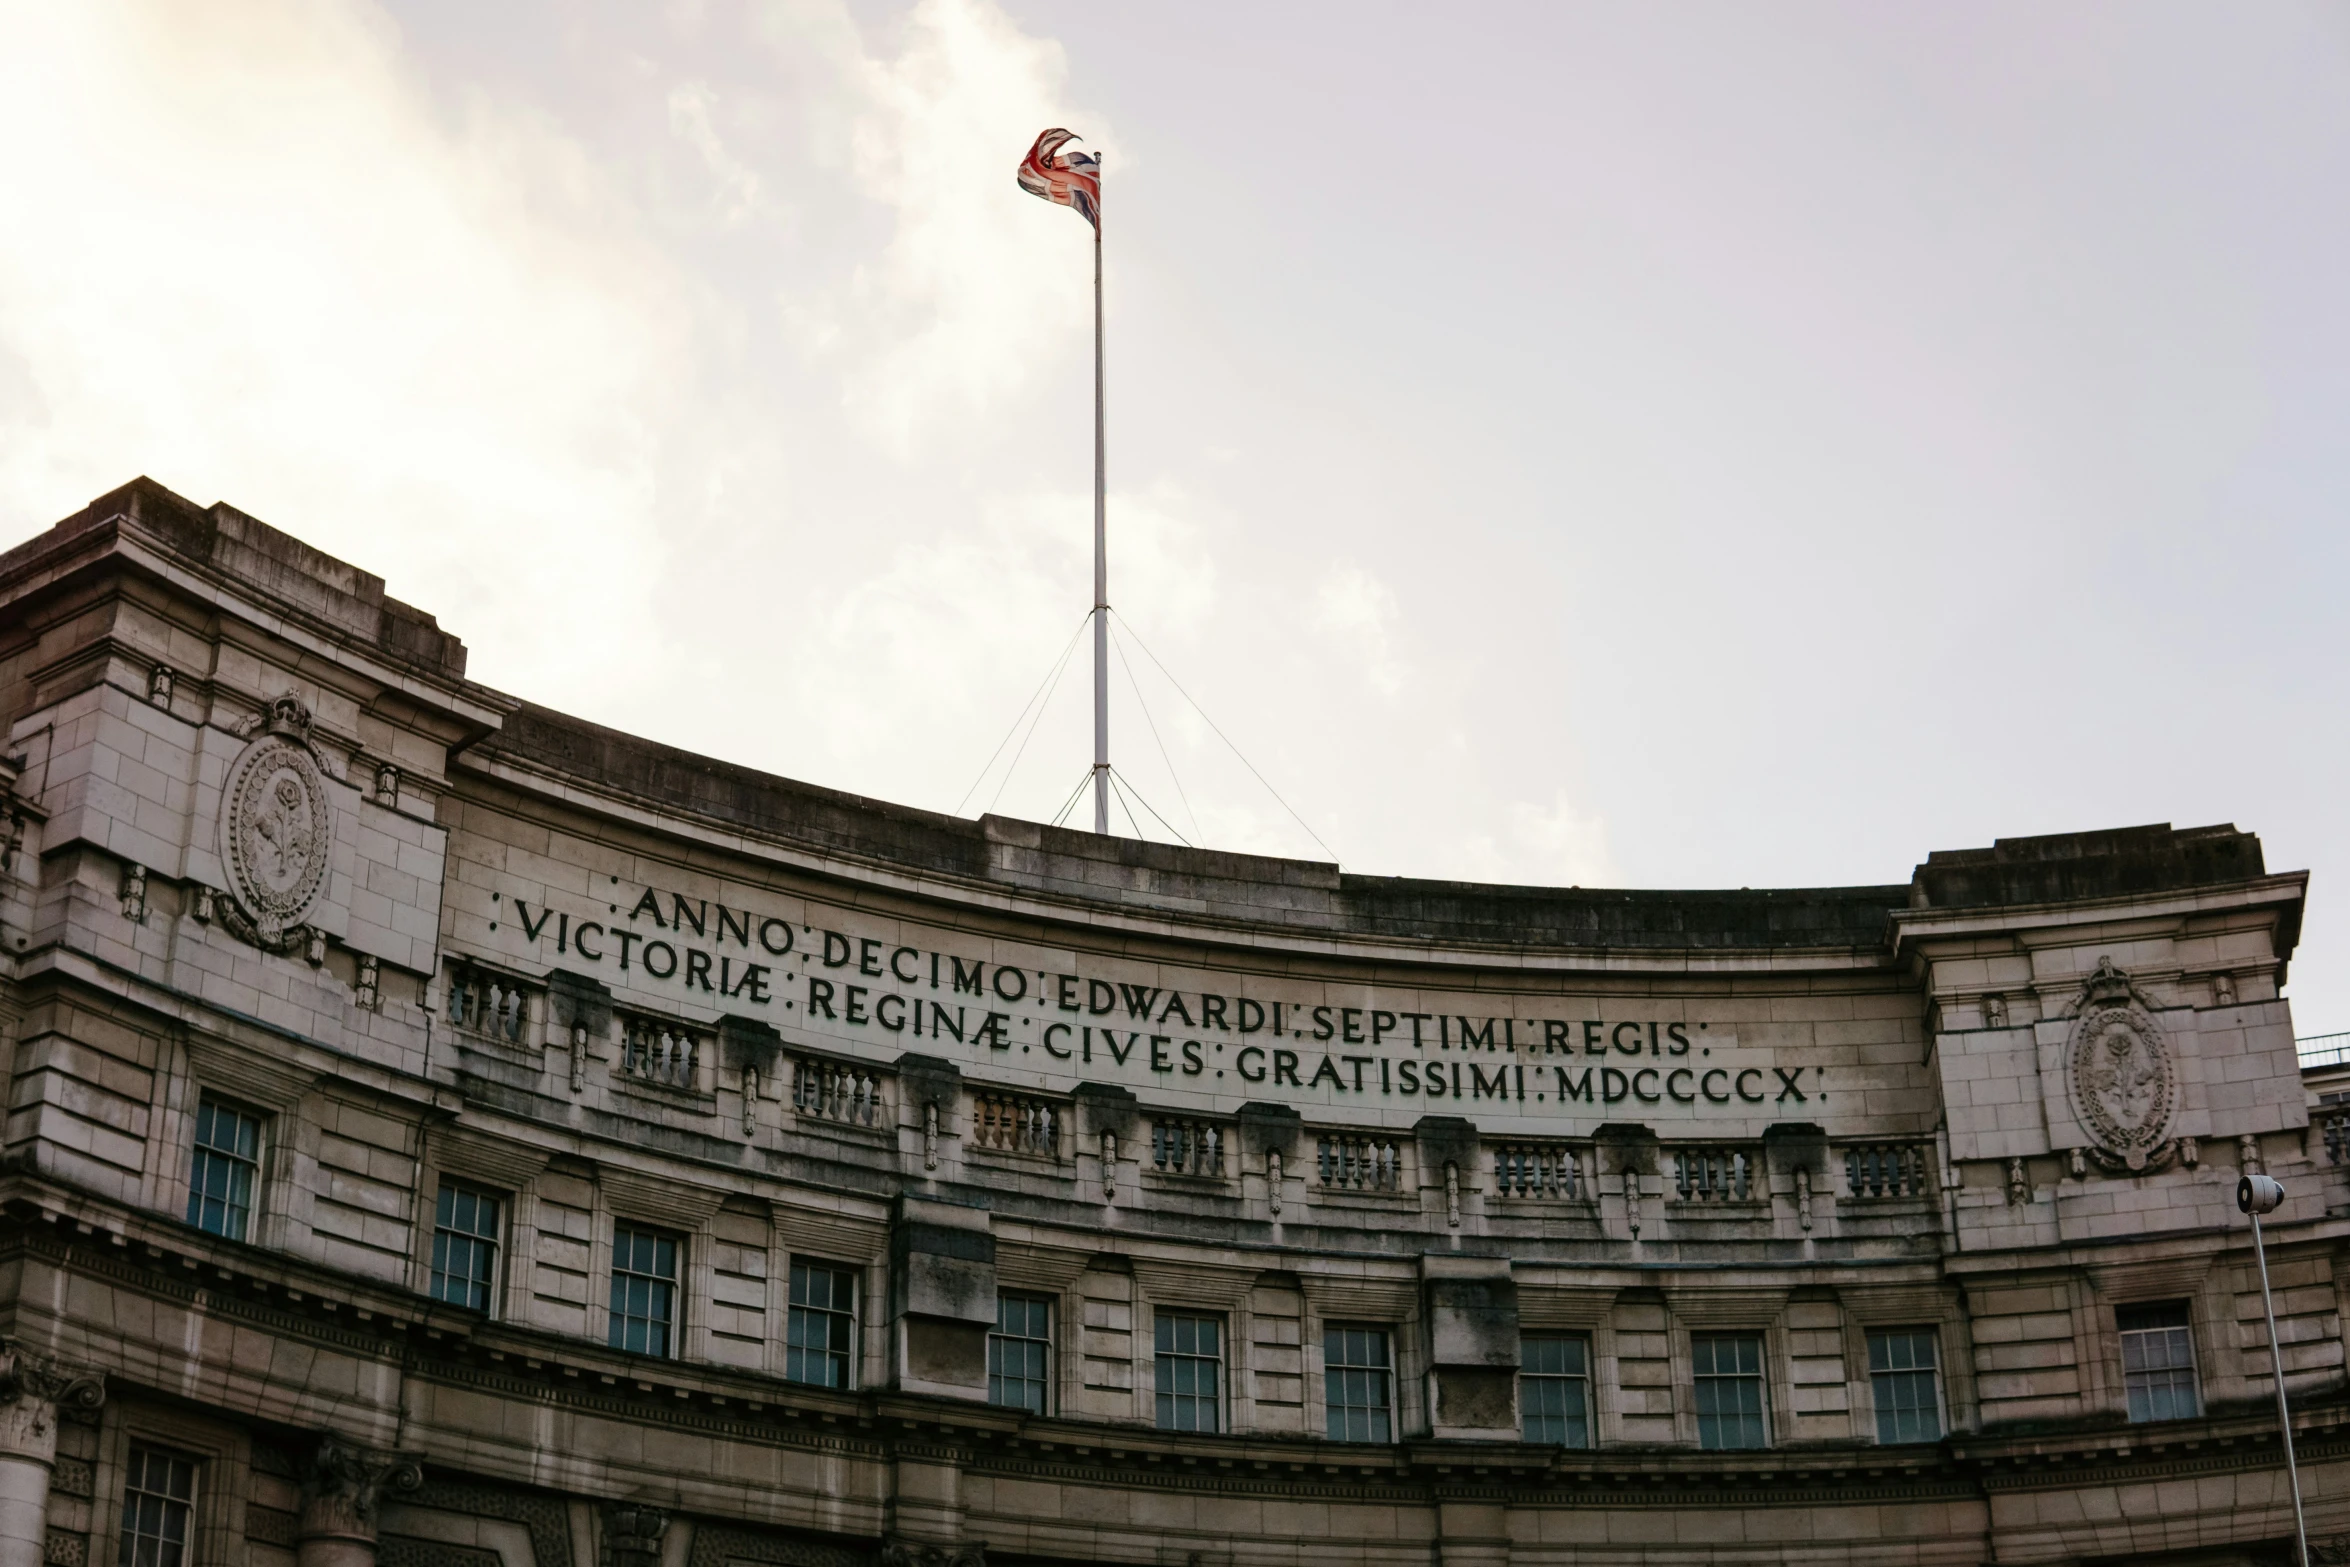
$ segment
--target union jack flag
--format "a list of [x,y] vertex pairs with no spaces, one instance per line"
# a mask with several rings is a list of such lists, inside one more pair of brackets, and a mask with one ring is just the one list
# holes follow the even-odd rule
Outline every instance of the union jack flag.
[[1078,150],[1056,155],[1064,143],[1077,139],[1072,132],[1059,128],[1044,130],[1019,166],[1017,178],[1022,189],[1040,198],[1073,208],[1099,231],[1100,179],[1098,156]]

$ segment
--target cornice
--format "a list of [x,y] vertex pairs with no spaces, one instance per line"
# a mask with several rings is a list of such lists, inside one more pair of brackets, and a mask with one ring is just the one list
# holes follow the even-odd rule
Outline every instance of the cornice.
[[1081,948],[1136,937],[1186,948],[1257,957],[1272,966],[1307,957],[1344,965],[1499,971],[1536,980],[1613,980],[1634,984],[1661,979],[1741,981],[1773,977],[1816,980],[1823,975],[1878,981],[1861,988],[1901,988],[1888,953],[1870,948],[1787,948],[1777,953],[1667,948],[1545,949],[1457,940],[1404,941],[1262,924],[1206,913],[1175,913],[1107,900],[1092,900],[957,876],[914,871],[888,861],[813,848],[786,838],[722,826],[508,756],[469,751],[451,761],[451,784],[467,773],[495,781],[519,795],[549,800],[598,822],[622,821],[652,836],[756,866],[963,914],[1053,927]]

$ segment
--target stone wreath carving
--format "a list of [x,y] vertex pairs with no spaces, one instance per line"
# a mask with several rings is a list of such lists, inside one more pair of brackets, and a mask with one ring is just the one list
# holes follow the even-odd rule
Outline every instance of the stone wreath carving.
[[2130,979],[2103,957],[2084,989],[2067,1049],[2067,1080],[2077,1121],[2094,1140],[2090,1152],[2105,1168],[2140,1173],[2165,1167],[2177,1152],[2171,1129],[2179,1095],[2176,1061],[2161,1028]]
[[228,770],[220,819],[220,851],[232,900],[223,918],[240,937],[270,951],[291,952],[304,945],[303,925],[324,893],[333,843],[333,819],[318,754],[310,736],[311,715],[297,697],[282,696],[245,730],[253,736]]

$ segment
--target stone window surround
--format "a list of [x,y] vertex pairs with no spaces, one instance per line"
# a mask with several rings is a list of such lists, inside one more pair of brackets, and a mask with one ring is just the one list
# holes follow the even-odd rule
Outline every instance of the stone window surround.
[[289,1252],[293,1224],[307,1225],[309,1188],[302,1165],[315,1162],[318,1129],[297,1111],[306,1089],[246,1063],[234,1046],[219,1045],[192,1034],[181,1044],[166,1044],[160,1049],[149,1112],[154,1124],[148,1143],[153,1152],[143,1183],[148,1206],[185,1224],[199,1105],[207,1093],[261,1117],[259,1157],[249,1223],[242,1243]]
[[[1861,1441],[1879,1441],[1879,1417],[1875,1402],[1876,1376],[1867,1346],[1870,1333],[1923,1333],[1932,1339],[1935,1357],[1932,1380],[1941,1437],[1953,1434],[1947,1337],[1937,1321],[1887,1320],[1857,1327],[1861,1358],[1851,1386],[1866,1390],[1866,1399],[1851,1404],[1853,1439]],[[1847,1334],[1845,1353],[1850,1357],[1852,1334]],[[1848,1357],[1847,1367],[1855,1365]]]
[[251,1443],[248,1433],[188,1411],[110,1398],[104,1408],[94,1470],[90,1567],[114,1567],[120,1553],[122,1509],[131,1446],[161,1447],[197,1461],[187,1567],[215,1567],[243,1561],[247,1500],[251,1487]]
[[[1148,1370],[1148,1375],[1136,1377],[1138,1402],[1148,1405],[1145,1423],[1156,1429],[1170,1430],[1157,1424],[1157,1330],[1162,1315],[1210,1321],[1218,1325],[1214,1434],[1238,1434],[1234,1405],[1234,1343],[1239,1314],[1229,1308],[1164,1301],[1136,1302],[1137,1308],[1147,1305],[1148,1331],[1143,1331],[1144,1311],[1136,1310],[1134,1340],[1139,1364]],[[1187,1359],[1205,1358],[1186,1354]]]
[[1877,1430],[1873,1378],[1869,1370],[1867,1339],[1871,1331],[1926,1331],[1934,1335],[1937,1360],[1936,1389],[1944,1437],[1966,1433],[1975,1429],[1974,1372],[1963,1321],[1954,1314],[1954,1301],[1942,1300],[1934,1310],[1904,1312],[1899,1306],[1870,1303],[1848,1304],[1844,1314],[1843,1350],[1848,1376],[1848,1397],[1854,1441],[1875,1443]]
[[1761,1339],[1765,1442],[1761,1448],[1745,1451],[1766,1451],[1787,1445],[1794,1436],[1794,1387],[1784,1301],[1764,1317],[1753,1311],[1723,1313],[1717,1321],[1711,1312],[1695,1323],[1676,1310],[1669,1314],[1675,1443],[1694,1450],[1700,1448],[1695,1375],[1695,1340],[1700,1337],[1749,1336]]

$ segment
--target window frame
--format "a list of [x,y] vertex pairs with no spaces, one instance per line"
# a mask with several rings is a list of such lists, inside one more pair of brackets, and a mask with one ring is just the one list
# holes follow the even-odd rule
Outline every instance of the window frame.
[[[609,1290],[606,1347],[659,1359],[680,1359],[683,1347],[685,1284],[688,1261],[688,1237],[681,1233],[614,1214],[610,1219],[612,1239],[607,1264]],[[668,1316],[660,1322],[665,1334],[662,1348],[632,1348],[625,1342],[626,1324],[634,1319],[651,1323],[656,1319],[625,1311],[620,1296],[625,1278],[667,1287]],[[641,1237],[653,1244],[656,1265],[662,1244],[671,1247],[671,1273],[667,1276],[622,1266],[621,1237],[625,1234]]]
[[[1397,1394],[1395,1334],[1388,1326],[1362,1323],[1324,1322],[1323,1384],[1326,1440],[1354,1445],[1392,1445],[1397,1427]],[[1358,1403],[1350,1397],[1343,1402],[1336,1396],[1342,1389],[1353,1389],[1355,1376],[1366,1379],[1362,1385],[1377,1388],[1377,1403]],[[1339,1354],[1355,1354],[1354,1339],[1362,1339],[1366,1349],[1375,1342],[1378,1358],[1376,1362],[1335,1358]],[[1337,1428],[1343,1423],[1351,1428],[1356,1414],[1363,1415],[1363,1434]]]
[[[478,1311],[496,1319],[504,1291],[504,1271],[508,1260],[507,1233],[513,1220],[514,1195],[444,1171],[438,1173],[426,1258],[426,1295],[435,1302]],[[487,1253],[485,1273],[465,1276],[484,1290],[486,1299],[481,1305],[449,1298],[441,1289],[442,1279],[449,1277],[442,1265],[444,1236],[460,1238]],[[494,1204],[495,1214],[490,1233],[458,1229],[442,1220],[442,1200],[452,1193],[470,1197],[478,1204]]]
[[[126,1444],[119,1472],[119,1504],[115,1510],[114,1544],[117,1567],[192,1567],[203,1525],[201,1507],[204,1496],[204,1458],[166,1444],[133,1436]],[[182,1532],[177,1563],[164,1561],[159,1550],[147,1563],[139,1561],[138,1542],[151,1537],[134,1528],[132,1503],[133,1495],[156,1498],[167,1511],[173,1505],[181,1509]],[[187,1493],[179,1498],[134,1484],[134,1478],[143,1478],[147,1461],[158,1460],[187,1467]]]
[[[1591,1334],[1579,1332],[1521,1333],[1519,1384],[1520,1439],[1539,1445],[1558,1446],[1572,1450],[1587,1450],[1597,1446],[1596,1407],[1593,1391],[1594,1348]],[[1529,1429],[1531,1414],[1526,1394],[1528,1383],[1572,1386],[1581,1405],[1579,1418],[1583,1429],[1583,1440],[1556,1442],[1534,1436]],[[1529,1348],[1536,1343],[1574,1345],[1581,1353],[1583,1369],[1578,1372],[1557,1372],[1529,1369]]]
[[[2202,1418],[2205,1413],[2193,1302],[2190,1298],[2178,1297],[2155,1300],[2117,1303],[2113,1313],[2125,1415],[2130,1424],[2154,1424]],[[2184,1386],[2193,1406],[2184,1413],[2139,1413],[2138,1388],[2132,1386],[2132,1376],[2172,1375],[2184,1371]],[[2142,1368],[2134,1373],[2129,1365],[2134,1341],[2144,1342],[2158,1335],[2176,1334],[2185,1351],[2184,1364]],[[2131,1313],[2151,1315],[2175,1310],[2178,1322],[2147,1323],[2134,1327],[2124,1325]],[[2147,1387],[2150,1405],[2153,1388]]]
[[[1947,1386],[1943,1368],[1939,1328],[1932,1324],[1910,1325],[1889,1324],[1863,1327],[1863,1359],[1867,1370],[1876,1443],[1881,1446],[1923,1445],[1942,1441],[1950,1435]],[[1888,1409],[1883,1397],[1883,1379],[1921,1375],[1926,1376],[1933,1395],[1930,1407],[1936,1429],[1932,1436],[1888,1439],[1885,1433],[1888,1415],[1897,1421],[1904,1411]],[[1912,1340],[1924,1339],[1934,1357],[1929,1365],[1878,1368],[1879,1342],[1890,1344],[1895,1337]]]
[[[864,1291],[861,1270],[851,1265],[817,1257],[793,1254],[787,1260],[785,1283],[784,1379],[798,1385],[852,1392],[858,1386],[860,1313]],[[848,1306],[817,1305],[800,1300],[802,1275],[811,1277],[820,1272],[848,1284]],[[841,1381],[835,1382],[793,1375],[793,1359],[811,1354],[839,1358]],[[825,1345],[820,1348],[800,1343],[796,1325],[810,1317],[820,1317],[839,1329],[840,1344],[832,1344],[834,1334],[828,1326]]]
[[[201,1233],[243,1243],[252,1243],[261,1217],[272,1115],[246,1102],[199,1086],[196,1107],[190,1117],[183,1221]],[[241,1207],[228,1197],[212,1198],[199,1183],[199,1165],[213,1159],[233,1168],[242,1165],[248,1178],[246,1195]],[[204,1140],[204,1129],[222,1114],[253,1124],[253,1147],[249,1156]],[[224,1213],[241,1213],[242,1223],[234,1234],[228,1228],[212,1229],[203,1222],[204,1205],[218,1201]]]
[[[1210,1311],[1153,1308],[1153,1428],[1192,1434],[1222,1434],[1229,1426],[1227,1377],[1230,1339],[1229,1322],[1224,1314]],[[1187,1392],[1163,1385],[1171,1379],[1162,1373],[1178,1365],[1209,1365],[1209,1390],[1205,1397],[1212,1423],[1206,1426],[1168,1423],[1169,1412],[1180,1412],[1188,1403],[1195,1411],[1203,1395],[1195,1391]],[[1195,1347],[1187,1350],[1161,1339],[1173,1340],[1180,1324],[1211,1326],[1217,1338],[1213,1354],[1201,1354]]]
[[[987,1335],[988,1401],[992,1407],[1020,1410],[1049,1417],[1055,1406],[1055,1374],[1056,1362],[1054,1334],[1058,1302],[1048,1294],[1015,1290],[999,1291],[997,1324]],[[1001,1348],[1013,1345],[1041,1347],[1041,1365],[1033,1378],[1024,1373],[1016,1379],[1023,1384],[1035,1383],[1041,1400],[1036,1404],[1008,1402],[998,1397],[999,1386],[1007,1377],[1000,1364]],[[1042,1309],[1042,1334],[1008,1332],[1005,1327],[1005,1307],[1013,1303]]]
[[[1690,1370],[1698,1447],[1704,1451],[1763,1451],[1773,1446],[1773,1427],[1771,1417],[1769,1336],[1760,1329],[1697,1332],[1690,1335]],[[1722,1345],[1752,1344],[1757,1365],[1751,1373],[1742,1369],[1731,1372],[1699,1369],[1701,1345],[1710,1357]],[[1704,1408],[1709,1390],[1750,1383],[1756,1390],[1756,1409],[1749,1411],[1742,1409],[1726,1413],[1718,1408],[1710,1412]],[[1753,1443],[1727,1443],[1707,1440],[1707,1421],[1719,1423],[1726,1419],[1747,1420],[1756,1420],[1761,1440]]]

